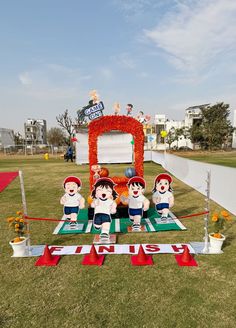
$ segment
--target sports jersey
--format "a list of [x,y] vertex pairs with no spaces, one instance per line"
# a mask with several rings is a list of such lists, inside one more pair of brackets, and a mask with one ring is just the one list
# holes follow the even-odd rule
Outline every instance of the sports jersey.
[[81,194],[77,193],[76,193],[73,195],[65,194],[64,196],[66,200],[64,204],[65,207],[75,207],[79,206],[80,201],[82,197]]
[[172,197],[172,192],[168,191],[165,191],[164,193],[157,191],[153,194],[153,197],[158,197],[160,198],[160,202],[158,203],[169,203],[169,198]]
[[98,205],[95,206],[94,211],[95,214],[100,213],[106,214],[110,215],[111,209],[112,203],[113,205],[113,200],[111,199],[107,199],[103,201],[104,200],[97,199],[99,200],[95,200],[98,201]]
[[140,195],[137,197],[130,196],[128,197],[129,201],[129,208],[134,209],[138,209],[143,207],[143,203],[145,199],[144,195]]

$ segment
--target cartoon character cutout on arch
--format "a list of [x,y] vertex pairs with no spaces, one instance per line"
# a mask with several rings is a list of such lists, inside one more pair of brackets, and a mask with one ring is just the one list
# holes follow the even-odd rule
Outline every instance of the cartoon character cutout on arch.
[[112,219],[111,218],[111,214],[115,214],[117,205],[115,201],[118,195],[114,189],[115,183],[110,178],[104,177],[98,179],[94,184],[91,196],[93,200],[90,207],[94,208],[94,213],[93,224],[96,230],[100,230],[100,240],[105,242],[109,242],[110,238],[110,228]]
[[172,177],[167,173],[163,173],[156,176],[154,183],[153,194],[152,198],[156,208],[156,210],[160,215],[161,213],[161,221],[163,222],[167,222],[167,220],[170,209],[174,204],[174,198],[172,189],[171,184],[173,181]]
[[126,199],[124,196],[121,196],[123,202],[126,202],[128,205],[128,211],[131,222],[133,222],[132,227],[132,231],[137,232],[141,231],[141,220],[143,216],[143,211],[147,211],[149,208],[150,203],[149,201],[144,195],[146,184],[145,180],[141,177],[137,176],[133,176],[135,177],[130,178],[127,184],[128,188],[129,195]]
[[60,201],[61,205],[64,205],[64,215],[67,220],[70,220],[70,225],[72,226],[76,226],[79,210],[84,208],[85,206],[85,200],[79,192],[81,188],[82,184],[82,183],[80,179],[74,176],[69,176],[64,180],[63,184],[65,193],[61,198]]

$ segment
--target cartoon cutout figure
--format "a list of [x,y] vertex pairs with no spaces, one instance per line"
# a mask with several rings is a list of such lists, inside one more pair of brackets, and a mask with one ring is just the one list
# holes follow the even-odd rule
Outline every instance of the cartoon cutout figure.
[[99,172],[101,171],[101,166],[99,165],[92,165],[91,169],[94,173],[93,177],[94,181],[94,182],[98,179],[100,178]]
[[99,101],[99,95],[98,95],[96,90],[91,90],[89,94],[90,95],[90,99],[89,103],[94,105],[98,103],[99,103],[100,99]]
[[130,178],[127,184],[129,190],[129,194],[128,199],[121,195],[121,200],[127,203],[128,203],[128,207],[129,217],[132,222],[133,222],[132,229],[134,231],[141,231],[141,220],[143,216],[143,211],[147,211],[149,208],[150,203],[149,201],[144,195],[146,184],[145,180],[141,177],[137,176],[133,176],[135,177]]
[[115,184],[110,178],[104,177],[98,179],[95,183],[91,196],[93,200],[90,207],[94,208],[94,213],[93,224],[96,229],[101,229],[100,240],[105,242],[109,242],[110,238],[109,234],[111,223],[111,214],[117,213],[116,212],[117,203],[114,201],[118,195],[114,189]]
[[120,115],[120,109],[121,111],[120,105],[117,101],[116,104],[115,102],[113,106],[114,110],[114,115]]
[[169,210],[174,204],[174,197],[172,191],[171,184],[173,180],[171,176],[169,174],[163,173],[164,174],[160,174],[155,178],[153,192],[153,196],[152,198],[154,203],[156,207],[157,212],[161,214],[161,220],[162,222],[166,222],[168,217]]
[[81,195],[79,192],[81,188],[82,184],[80,179],[74,176],[68,176],[64,181],[64,186],[65,194],[61,197],[60,202],[64,207],[64,214],[66,218],[70,220],[70,224],[71,226],[75,226],[77,222],[77,217],[79,213],[79,210],[84,208],[85,206],[85,200]]

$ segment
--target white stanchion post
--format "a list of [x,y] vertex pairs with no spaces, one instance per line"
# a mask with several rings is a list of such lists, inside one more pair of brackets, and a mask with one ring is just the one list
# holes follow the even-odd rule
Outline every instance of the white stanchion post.
[[208,212],[205,218],[204,219],[205,226],[204,227],[205,232],[204,241],[204,247],[202,251],[202,253],[206,254],[209,253],[209,248],[208,231],[208,227],[210,212],[209,214],[210,208],[210,188],[211,172],[209,171],[207,171],[207,178],[206,183],[207,181],[206,195],[206,199],[205,197],[206,204],[205,211],[207,211]]
[[[27,211],[27,207],[25,193],[24,184],[23,175],[22,171],[19,171],[20,184],[21,190],[22,199],[23,211],[24,217],[28,215]],[[28,243],[27,241],[28,250],[29,254],[31,254],[31,250],[30,233],[30,224],[28,220],[27,221],[27,231]]]

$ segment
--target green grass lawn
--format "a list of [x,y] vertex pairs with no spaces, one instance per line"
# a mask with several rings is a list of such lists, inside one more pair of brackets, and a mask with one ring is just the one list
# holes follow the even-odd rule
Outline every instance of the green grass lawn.
[[210,152],[204,151],[206,152],[200,151],[196,151],[192,152],[175,152],[174,154],[182,157],[186,157],[190,159],[207,163],[216,164],[231,167],[236,168],[236,151],[231,151],[227,152],[223,151]]
[[[9,242],[15,234],[9,229],[5,219],[21,209],[21,201],[19,177],[0,194],[0,232],[0,328],[54,327],[83,328],[117,327],[174,328],[235,327],[236,315],[236,269],[235,246],[236,227],[235,222],[225,232],[227,238],[224,249],[224,254],[197,256],[198,267],[178,267],[173,255],[153,255],[155,266],[141,267],[131,267],[129,255],[107,255],[103,267],[87,267],[81,265],[82,255],[63,257],[57,267],[34,267],[36,258],[11,258],[12,252]],[[29,216],[36,217],[62,218],[62,208],[58,201],[63,194],[62,181],[68,175],[78,175],[84,184],[81,193],[86,199],[89,192],[88,165],[77,166],[73,163],[65,163],[59,159],[44,160],[40,158],[4,158],[0,158],[0,171],[9,171],[22,170],[24,175],[28,212]],[[118,243],[177,243],[202,240],[204,233],[203,217],[181,220],[189,230],[152,233],[118,235]],[[32,244],[67,245],[92,244],[93,235],[52,235],[56,222],[33,221],[30,225]],[[204,211],[204,196],[175,178],[174,180],[175,205],[173,211],[177,216]],[[148,186],[146,195],[150,198],[154,177],[164,169],[153,163],[145,163],[145,177]],[[107,165],[112,175],[121,175],[127,165]],[[218,205],[211,202],[211,211],[222,209]]]

